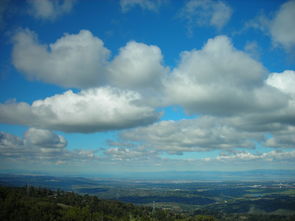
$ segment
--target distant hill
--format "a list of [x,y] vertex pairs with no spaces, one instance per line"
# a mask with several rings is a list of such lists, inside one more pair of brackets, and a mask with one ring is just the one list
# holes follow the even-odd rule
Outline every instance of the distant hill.
[[143,179],[147,179],[172,180],[209,181],[270,181],[275,180],[275,181],[279,180],[286,181],[295,180],[295,170],[250,170],[248,171],[175,171],[153,172],[129,173],[100,174],[97,174],[102,177],[115,178]]
[[[59,174],[58,177],[80,177],[97,178],[120,179],[138,179],[161,180],[178,180],[201,181],[276,181],[280,180],[285,181],[295,181],[295,170],[265,170],[261,169],[259,170],[237,171],[173,171],[151,172],[134,172],[124,173],[120,172],[116,173],[108,173],[86,174],[72,174],[71,176],[67,175]],[[49,177],[56,175],[37,172],[19,171],[9,171],[8,173],[2,172],[2,175],[19,174],[17,175],[44,176],[45,174]],[[1,177],[1,170],[0,175]]]

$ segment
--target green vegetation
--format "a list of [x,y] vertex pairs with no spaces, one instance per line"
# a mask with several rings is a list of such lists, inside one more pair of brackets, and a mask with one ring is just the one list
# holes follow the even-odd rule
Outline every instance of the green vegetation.
[[117,221],[212,221],[216,220],[212,216],[204,215],[189,216],[184,214],[157,208],[154,210],[150,207],[142,207],[127,203],[123,203],[116,201],[98,199],[96,196],[82,195],[76,194],[72,192],[66,192],[58,190],[54,191],[44,188],[37,188],[29,186],[24,187],[0,187],[0,220],[15,221],[41,221],[61,220],[68,221]]
[[[288,221],[295,220],[295,183],[290,181],[278,182],[184,182],[150,180],[127,180],[95,179],[67,177],[32,176],[16,176],[3,176],[0,180],[0,220],[99,220],[154,221],[196,221],[203,220],[226,221],[237,220],[254,221]],[[19,186],[18,188],[6,187],[1,186]]]

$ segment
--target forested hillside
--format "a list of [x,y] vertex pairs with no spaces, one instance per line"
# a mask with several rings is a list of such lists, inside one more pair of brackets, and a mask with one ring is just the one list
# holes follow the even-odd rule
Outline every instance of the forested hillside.
[[212,221],[216,220],[212,216],[198,215],[193,217],[191,216],[157,208],[154,209],[150,207],[142,207],[131,204],[108,200],[103,200],[99,199],[95,196],[81,195],[71,192],[65,192],[60,190],[54,191],[44,188],[38,188],[30,186],[29,186],[19,188],[15,187],[0,187],[0,220],[27,221],[41,221],[59,220],[72,221],[116,221],[173,221],[175,220],[180,221],[193,220]]
[[177,211],[160,208],[156,208],[134,205],[130,203],[124,203],[112,200],[102,200],[95,196],[77,194],[77,193],[60,190],[55,191],[45,188],[29,186],[21,187],[8,187],[0,186],[0,220],[7,221],[96,221],[231,221],[235,220],[256,221],[290,221],[295,220],[295,215],[289,215],[257,214],[226,213],[223,209],[197,210],[188,213],[184,211]]

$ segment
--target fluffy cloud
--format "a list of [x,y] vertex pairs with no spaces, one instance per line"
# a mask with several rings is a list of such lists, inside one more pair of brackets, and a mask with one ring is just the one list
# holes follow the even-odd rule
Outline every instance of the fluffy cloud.
[[35,34],[28,30],[21,30],[14,36],[13,59],[13,63],[17,69],[21,71],[31,79],[36,79],[55,84],[67,87],[75,87],[80,88],[94,86],[104,83],[105,64],[110,53],[108,49],[105,48],[102,41],[98,38],[94,36],[88,30],[82,30],[77,34],[67,34],[49,46],[40,44]]
[[290,0],[282,5],[276,14],[270,25],[270,31],[272,38],[274,42],[280,44],[287,49],[291,48],[295,46],[295,31],[294,27],[295,13],[294,14],[295,8],[295,2],[294,0]]
[[153,89],[161,87],[161,79],[168,70],[162,64],[163,57],[160,49],[156,46],[143,44],[132,41],[120,49],[120,53],[115,57],[113,61],[109,61],[110,51],[104,47],[103,41],[92,35],[92,33],[86,30],[82,30],[77,34],[66,34],[55,42],[49,45],[43,45],[39,43],[35,34],[28,30],[21,30],[15,34],[13,41],[14,45],[13,50],[13,65],[31,79],[35,79],[65,87],[84,88],[94,87],[108,84],[125,89],[140,89],[151,88]]
[[176,121],[162,121],[146,127],[138,128],[121,133],[121,137],[126,140],[139,142],[143,142],[143,144],[154,148],[163,151],[173,154],[184,152],[207,151],[218,149],[230,150],[236,148],[255,148],[255,141],[263,140],[263,134],[257,132],[253,133],[245,131],[239,130],[227,120],[211,117],[199,117],[201,118]]
[[276,88],[287,94],[294,96],[295,96],[295,71],[289,70],[287,70],[281,73],[273,73],[270,75],[268,77],[266,81],[267,84]]
[[118,147],[114,147],[106,150],[104,153],[110,160],[128,161],[147,160],[155,158],[157,158],[157,152],[153,150],[149,150],[143,147],[133,148],[126,148]]
[[67,142],[64,137],[56,134],[51,131],[42,129],[30,128],[24,135],[26,143],[29,144],[40,146],[47,148],[62,148],[66,147],[67,143]]
[[44,128],[69,132],[80,132],[85,133],[99,131],[113,130],[127,128],[148,124],[158,119],[159,114],[154,112],[152,108],[136,104],[141,98],[139,94],[131,91],[126,91],[108,87],[104,88],[88,89],[75,94],[70,90],[62,94],[49,97],[43,100],[37,100],[30,105],[26,103],[10,103],[0,104],[0,122],[5,123],[26,125],[39,128]]
[[29,7],[29,13],[36,18],[46,20],[54,20],[64,14],[69,13],[72,9],[76,1],[77,0],[27,0]]
[[[220,115],[230,115],[238,113],[267,110],[272,110],[276,108],[280,108],[287,104],[287,98],[276,89],[264,84],[264,79],[266,71],[262,65],[245,53],[234,48],[228,38],[224,36],[219,36],[212,39],[209,39],[205,46],[200,50],[187,51],[182,53],[180,63],[173,71],[165,83],[165,88],[169,104],[181,104],[190,113],[200,113]],[[276,97],[275,101],[267,98]]]
[[37,129],[31,127],[25,134],[24,139],[11,134],[3,132],[0,132],[0,156],[5,156],[15,158],[29,158],[27,157],[36,158],[43,158],[41,157],[49,158],[54,156],[63,152],[67,144],[67,142],[63,136],[57,135],[50,131]]
[[269,147],[278,148],[295,148],[295,135],[294,137],[295,131],[295,127],[293,126],[287,126],[281,129],[282,130],[274,131],[271,136],[265,141],[264,145]]
[[295,44],[295,31],[293,27],[294,26],[293,22],[295,19],[295,12],[294,14],[295,6],[295,0],[289,0],[283,4],[275,14],[273,18],[270,18],[264,14],[261,14],[252,20],[247,22],[245,26],[246,29],[251,28],[257,29],[261,31],[270,36],[274,45],[279,45],[284,47],[288,51],[293,48],[294,48]]
[[162,65],[162,61],[163,57],[160,49],[156,46],[151,45],[151,46],[145,44],[132,41],[128,43],[125,47],[121,48],[118,56],[116,56],[109,67],[109,74],[110,82],[116,86],[123,88],[134,88],[136,89],[160,86],[163,75],[168,71]]
[[265,161],[275,161],[273,160],[280,161],[287,161],[285,160],[293,161],[295,157],[295,151],[288,152],[278,151],[269,151],[271,152],[260,153],[252,154],[254,153],[244,152],[237,152],[233,154],[222,154],[219,156],[215,158],[211,158],[206,159],[209,161],[211,160],[228,161],[258,161],[256,160]]
[[0,132],[0,145],[3,146],[11,147],[19,145],[23,145],[23,140],[14,135],[3,132]]
[[0,132],[0,158],[4,158],[6,160],[11,160],[19,162],[25,162],[28,164],[35,162],[39,165],[46,162],[58,164],[63,164],[71,161],[71,165],[75,162],[87,161],[98,158],[97,157],[94,150],[77,150],[70,151],[66,149],[67,142],[64,137],[56,134],[51,131],[33,128],[28,129],[23,138],[4,132]]
[[196,26],[213,26],[218,29],[222,29],[228,22],[232,14],[232,10],[228,5],[221,1],[209,0],[189,0],[181,10],[179,16],[184,19],[188,22],[188,27],[190,32],[192,32],[192,29]]
[[137,6],[145,10],[156,11],[154,12],[158,11],[159,7],[167,0],[120,0],[120,5],[123,12],[127,12],[132,9],[132,8]]

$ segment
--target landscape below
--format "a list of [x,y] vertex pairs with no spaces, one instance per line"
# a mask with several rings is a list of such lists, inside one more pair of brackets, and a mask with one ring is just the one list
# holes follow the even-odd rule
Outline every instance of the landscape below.
[[256,220],[268,220],[295,220],[295,181],[287,178],[284,172],[285,179],[278,179],[274,181],[250,180],[246,181],[228,180],[218,181],[214,180],[210,181],[170,179],[166,180],[156,179],[132,179],[64,177],[33,175],[18,175],[4,174],[0,175],[0,220],[120,220],[159,220],[163,221],[184,220]]

